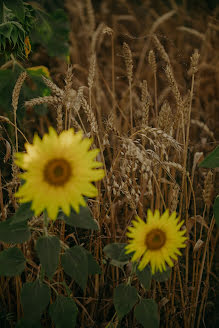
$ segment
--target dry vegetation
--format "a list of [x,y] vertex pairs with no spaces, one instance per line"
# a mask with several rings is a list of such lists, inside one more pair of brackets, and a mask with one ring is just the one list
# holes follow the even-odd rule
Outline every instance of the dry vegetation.
[[[16,127],[16,107],[20,88],[25,77],[24,73],[17,81],[13,95],[14,121],[1,117],[1,133],[12,146],[12,152],[23,149],[24,139],[21,132],[31,141],[35,130],[42,136],[50,125],[56,126],[59,132],[70,127],[83,130],[87,136],[92,136],[96,147],[101,148],[100,157],[106,171],[106,178],[99,185],[99,195],[97,199],[88,201],[94,217],[99,222],[100,231],[91,234],[78,229],[73,231],[58,222],[50,228],[50,232],[58,234],[63,243],[82,244],[93,253],[102,268],[102,274],[90,279],[85,294],[81,292],[73,282],[67,281],[80,311],[80,327],[105,327],[115,314],[112,299],[113,287],[126,280],[129,274],[129,265],[124,271],[110,265],[104,259],[103,247],[110,242],[126,242],[126,230],[135,214],[143,218],[148,208],[163,210],[177,211],[185,221],[189,239],[183,255],[173,269],[169,280],[162,283],[153,281],[150,291],[145,291],[137,280],[133,282],[138,288],[140,294],[154,298],[159,305],[161,327],[216,327],[216,302],[215,298],[218,267],[215,257],[218,234],[212,214],[212,202],[216,194],[215,171],[197,168],[200,160],[216,146],[217,131],[216,112],[219,104],[218,39],[217,11],[213,17],[202,11],[186,11],[171,0],[169,7],[160,2],[142,1],[139,6],[127,1],[102,1],[94,9],[90,1],[66,0],[66,7],[71,22],[70,45],[70,55],[72,66],[67,68],[61,61],[51,61],[42,53],[32,54],[32,65],[38,63],[48,66],[54,81],[43,79],[54,95],[30,100],[25,103],[27,111],[23,125]],[[0,292],[2,301],[7,304],[9,312],[17,312],[18,318],[23,313],[18,296],[22,279],[34,280],[39,271],[33,246],[42,228],[40,219],[34,218],[29,223],[33,230],[32,239],[21,247],[28,260],[26,270],[22,277],[7,279],[1,277]],[[12,180],[1,177],[1,220],[7,219],[18,207],[13,195],[18,186],[17,167],[12,165]],[[50,110],[48,115],[35,117],[33,105],[48,103]],[[139,327],[130,313],[123,321],[123,327]],[[7,134],[8,126],[15,124],[16,137],[13,146]],[[50,284],[63,280],[63,272],[58,270]],[[9,159],[5,165],[10,168]],[[63,292],[60,284],[59,293]]]

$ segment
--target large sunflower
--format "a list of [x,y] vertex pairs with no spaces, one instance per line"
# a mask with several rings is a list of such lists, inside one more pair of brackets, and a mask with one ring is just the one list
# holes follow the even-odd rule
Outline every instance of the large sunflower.
[[179,217],[176,217],[176,212],[173,212],[170,216],[168,209],[160,216],[159,210],[155,210],[154,214],[148,209],[147,221],[146,223],[136,215],[136,220],[132,221],[133,227],[128,228],[129,232],[127,234],[131,239],[126,247],[126,253],[134,253],[132,260],[134,262],[140,259],[138,269],[143,270],[146,265],[150,262],[152,274],[158,270],[162,272],[166,270],[166,262],[171,268],[174,264],[172,259],[177,260],[177,255],[181,255],[181,252],[177,249],[186,247],[185,240],[187,239],[184,235],[187,230],[180,230],[181,227],[184,221],[179,222]]
[[83,131],[75,133],[73,129],[65,130],[59,136],[54,129],[50,127],[49,132],[43,136],[42,140],[36,135],[34,136],[33,145],[25,143],[26,153],[17,153],[15,162],[20,167],[26,171],[19,176],[26,182],[19,189],[15,195],[20,198],[19,202],[27,202],[32,201],[32,208],[37,216],[46,208],[49,218],[55,220],[60,207],[66,215],[70,214],[71,205],[77,213],[79,210],[79,205],[86,206],[83,196],[93,197],[98,195],[96,187],[90,182],[100,180],[104,175],[104,169],[96,169],[102,166],[102,163],[94,160],[100,150],[96,149],[89,150],[93,140],[87,138],[83,138]]

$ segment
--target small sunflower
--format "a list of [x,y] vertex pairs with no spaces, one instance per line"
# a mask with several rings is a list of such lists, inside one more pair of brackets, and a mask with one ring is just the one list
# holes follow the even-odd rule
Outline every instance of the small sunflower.
[[181,227],[184,221],[179,222],[179,217],[176,217],[176,212],[173,212],[170,216],[168,209],[160,216],[159,210],[155,210],[154,214],[148,209],[147,222],[145,223],[140,217],[136,216],[136,220],[132,221],[134,227],[129,227],[127,235],[131,239],[126,247],[126,253],[133,253],[132,261],[140,260],[138,268],[139,270],[143,270],[146,265],[150,262],[152,274],[153,274],[158,270],[162,272],[166,270],[166,262],[171,268],[174,264],[172,259],[177,260],[177,255],[181,255],[181,252],[177,249],[186,247],[185,240],[187,239],[184,235],[187,230],[180,230]]
[[18,197],[20,202],[27,202],[32,201],[32,209],[37,216],[46,208],[48,215],[52,220],[56,219],[60,207],[66,215],[70,215],[71,205],[76,212],[79,212],[79,205],[86,206],[83,196],[92,197],[97,196],[98,192],[96,188],[91,182],[99,180],[104,177],[104,169],[96,169],[102,166],[102,163],[94,160],[99,152],[98,149],[89,150],[93,139],[83,138],[83,131],[75,133],[73,129],[65,130],[59,136],[54,129],[50,126],[49,133],[44,135],[42,140],[35,134],[32,145],[27,143],[25,145],[27,153],[17,153],[15,162],[18,166],[26,171],[19,176],[26,182],[19,189],[15,196]]

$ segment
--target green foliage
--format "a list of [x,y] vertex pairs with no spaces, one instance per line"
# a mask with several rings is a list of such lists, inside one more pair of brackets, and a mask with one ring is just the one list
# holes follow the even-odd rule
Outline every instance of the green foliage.
[[25,44],[25,37],[29,36],[31,30],[34,26],[35,22],[35,12],[31,5],[21,0],[5,0],[2,4],[0,20],[0,54],[4,55],[6,61],[10,55],[14,55],[16,57],[20,57],[24,58],[26,45]]
[[23,271],[24,270],[26,261],[24,256],[20,249],[14,247],[12,248],[5,249],[5,250],[0,252],[0,275],[7,276],[15,276],[20,275]]
[[99,230],[99,226],[96,220],[94,220],[88,207],[82,207],[81,205],[80,210],[80,211],[81,212],[77,213],[72,209],[72,210],[69,216],[67,216],[63,213],[62,213],[57,217],[63,219],[67,224],[71,226],[85,229],[98,230]]
[[217,146],[214,151],[211,152],[199,165],[199,167],[214,168],[215,168],[219,167],[219,146]]
[[31,235],[26,221],[33,216],[33,212],[30,208],[31,203],[23,203],[19,208],[15,214],[10,218],[4,221],[0,222],[0,240],[6,243],[21,243],[26,241],[30,239]]
[[69,327],[74,328],[76,324],[76,322],[78,311],[77,307],[73,299],[69,298],[70,297],[65,297],[61,295],[58,295],[55,302],[49,306],[49,312],[50,316],[54,323],[56,328],[62,328]]
[[88,276],[89,274],[93,274],[100,273],[100,269],[99,266],[93,258],[91,254],[81,246],[74,246],[74,247],[67,249],[61,258],[61,262],[65,272],[75,280],[80,287],[84,290],[85,290],[87,283]]
[[0,222],[0,240],[6,243],[21,243],[26,241],[30,239],[31,234],[26,222],[20,222],[13,224],[12,225],[13,218],[11,218],[4,221]]
[[11,225],[12,225],[24,222],[33,217],[34,216],[34,212],[31,209],[31,202],[27,202],[29,203],[22,203],[14,215],[10,218],[11,220]]
[[69,35],[69,31],[70,29],[68,19],[64,10],[62,9],[57,9],[50,14],[43,14],[42,12],[38,13],[38,23],[35,29],[32,34],[32,38],[35,43],[39,43],[45,47],[47,51],[49,56],[65,56],[69,55],[68,39]]
[[136,272],[136,274],[139,280],[146,290],[149,290],[151,285],[152,276],[150,267],[148,265],[141,271],[137,269]]
[[28,320],[27,322],[23,317],[16,325],[16,328],[42,328],[41,323],[40,325],[40,321],[36,322],[31,322],[31,324]]
[[[42,75],[43,75],[48,78],[47,74],[44,69],[39,67],[38,69],[31,70],[34,68],[31,68],[27,69],[27,73],[29,78],[31,82],[30,84],[24,83],[23,91],[24,97],[25,100],[35,98],[39,96],[44,97],[44,96],[48,96],[51,94],[50,90],[45,84],[42,79]],[[46,115],[48,111],[47,106],[47,104],[41,104],[43,105],[38,105],[34,107],[35,112],[39,115]]]
[[94,275],[95,274],[101,274],[101,269],[99,265],[93,257],[91,253],[85,249],[84,248],[82,249],[86,252],[88,264],[88,274]]
[[52,277],[58,265],[60,248],[60,239],[54,236],[44,236],[39,238],[38,239],[36,243],[36,250],[42,266],[45,271],[45,272],[49,278],[53,278]]
[[125,254],[126,250],[125,251],[125,246],[128,244],[122,243],[114,243],[106,245],[103,250],[107,257],[109,257],[111,260],[111,264],[117,266],[121,267],[128,263],[131,257],[131,255],[129,254]]
[[137,291],[135,287],[129,285],[121,284],[115,288],[114,291],[113,301],[119,320],[121,320],[125,315],[129,313],[137,301],[138,297]]
[[8,1],[4,1],[7,6],[14,14],[18,19],[18,20],[23,21],[25,16],[25,14],[24,5],[22,0],[6,0]]
[[50,13],[46,13],[43,7],[35,3],[29,4],[21,0],[5,0],[0,2],[0,54],[4,55],[6,60],[12,55],[15,57],[19,57],[23,58],[29,56],[25,49],[27,49],[27,44],[25,44],[25,39],[26,37],[30,38],[30,44],[39,44],[44,46],[50,56],[67,56],[69,53],[68,41],[69,33],[69,23],[65,11],[62,9],[57,9]]
[[[16,81],[18,77],[21,72],[21,69],[17,66],[16,65],[14,71],[8,69],[6,70],[0,70],[0,86],[1,84],[0,93],[0,105],[3,110],[8,111],[9,111],[10,107],[12,110],[12,104],[11,106],[12,98],[12,91]],[[19,102],[18,116],[20,113],[20,109],[22,109]],[[22,92],[21,94],[21,99],[22,97]]]
[[162,272],[158,271],[153,274],[152,279],[157,280],[155,281],[161,282],[169,280],[171,272],[171,268],[166,266],[166,270]]
[[[42,79],[42,75],[47,76],[45,72],[42,68],[35,70],[31,70],[27,69],[28,79],[24,83],[21,90],[19,98],[18,106],[17,115],[18,120],[22,120],[25,113],[25,109],[23,105],[24,101],[36,97],[41,96],[45,96],[50,95],[50,89],[43,83]],[[1,108],[7,113],[12,113],[12,104],[11,106],[12,98],[12,91],[20,73],[25,71],[15,64],[13,71],[9,69],[5,70],[0,70],[0,82],[1,86],[0,91],[0,100]],[[47,105],[42,104],[36,107],[36,113],[41,115],[47,113]]]
[[50,288],[45,284],[40,281],[40,280],[37,279],[33,282],[28,282],[23,285],[21,292],[21,302],[23,307],[24,315],[24,320],[31,323],[34,323],[40,320],[41,316],[43,312],[46,308],[49,303],[50,299]]
[[152,299],[143,299],[136,307],[134,313],[136,320],[145,328],[149,328],[147,327],[154,328],[159,328],[159,323],[158,308],[156,302]]

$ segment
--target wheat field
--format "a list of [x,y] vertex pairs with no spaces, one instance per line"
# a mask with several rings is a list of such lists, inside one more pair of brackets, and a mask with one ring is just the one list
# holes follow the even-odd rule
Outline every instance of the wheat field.
[[[218,6],[212,14],[198,7],[186,8],[186,0],[180,6],[177,1],[117,1],[65,0],[65,6],[70,22],[70,48],[69,65],[63,59],[50,59],[43,50],[31,55],[31,66],[44,64],[48,69],[52,79],[42,76],[42,81],[51,91],[51,95],[26,100],[24,104],[26,113],[22,122],[16,119],[20,91],[28,76],[23,72],[14,83],[11,117],[1,112],[0,121],[0,139],[5,140],[6,147],[1,147],[1,156],[4,161],[1,171],[0,192],[1,220],[5,220],[17,210],[19,205],[14,195],[20,184],[19,176],[20,170],[13,161],[15,152],[24,150],[25,141],[32,142],[35,131],[42,137],[51,125],[60,133],[72,127],[77,131],[82,130],[86,137],[93,138],[93,148],[100,148],[98,158],[103,164],[105,175],[102,181],[96,182],[98,197],[88,200],[88,205],[93,217],[98,223],[100,231],[88,231],[78,228],[70,228],[58,220],[47,229],[49,234],[59,236],[63,250],[72,245],[82,245],[91,252],[101,268],[102,273],[89,277],[87,286],[84,292],[58,267],[53,278],[46,280],[52,291],[51,301],[57,293],[65,295],[64,282],[68,285],[68,289],[78,308],[77,327],[141,327],[131,311],[119,324],[113,303],[113,292],[118,284],[126,282],[131,275],[131,263],[121,266],[112,265],[105,255],[102,248],[111,243],[127,243],[126,231],[135,215],[145,218],[147,209],[175,212],[183,219],[187,238],[186,247],[165,281],[152,280],[150,288],[146,289],[134,275],[130,277],[140,296],[154,299],[158,305],[160,327],[171,328],[216,327],[219,319],[217,311],[218,276],[218,230],[215,225],[212,207],[218,188],[217,177],[218,171],[198,167],[200,163],[217,145],[218,131],[219,80],[218,33]],[[8,327],[14,327],[13,322],[21,317],[23,312],[19,296],[24,281],[34,281],[39,274],[39,263],[33,246],[43,230],[42,216],[31,218],[28,224],[32,230],[31,240],[19,245],[27,260],[25,271],[19,276],[12,278],[0,277],[0,295],[1,303],[13,317]],[[37,106],[41,104],[47,104],[48,111],[47,115],[37,115]],[[41,321],[43,327],[54,327],[45,313]],[[9,247],[1,242],[1,250]]]

